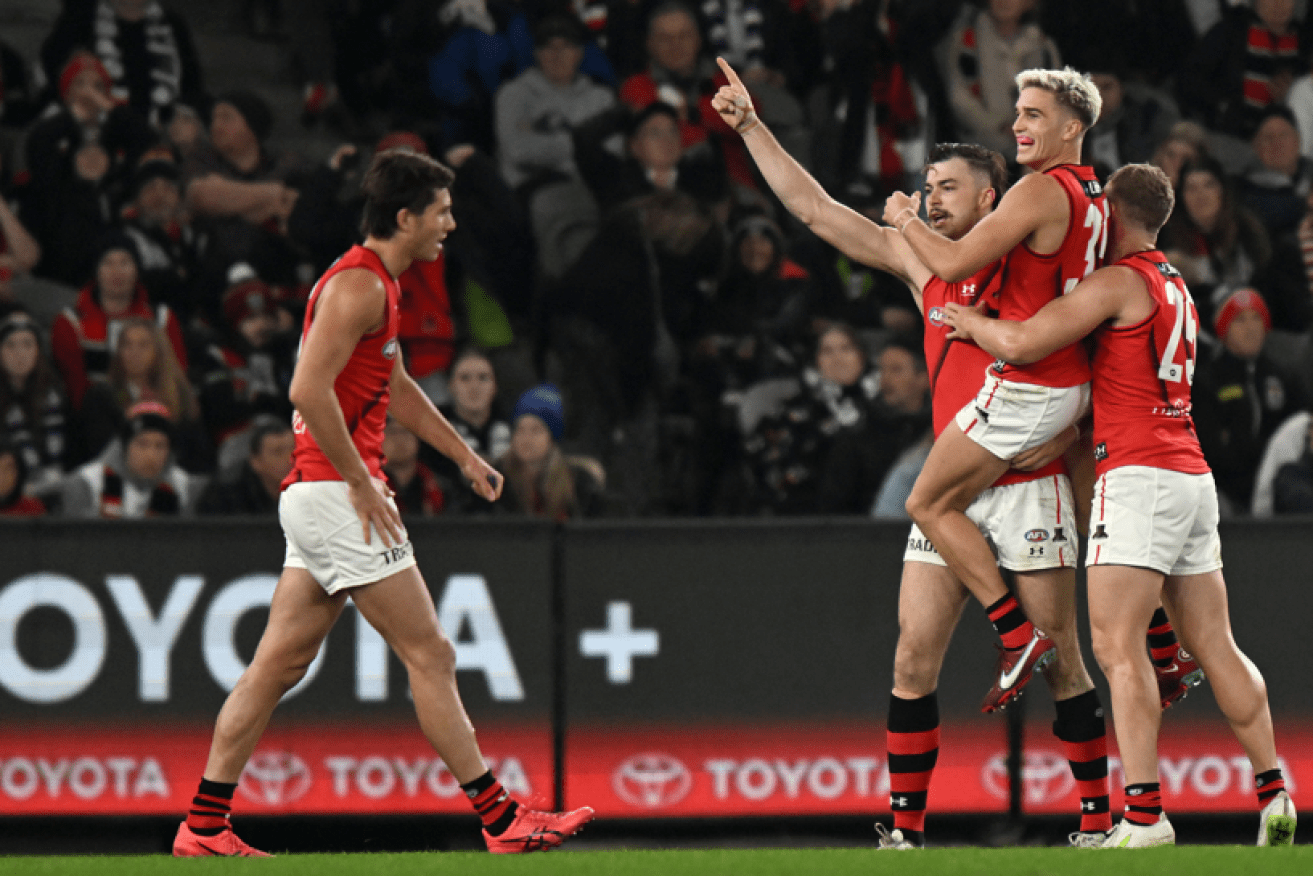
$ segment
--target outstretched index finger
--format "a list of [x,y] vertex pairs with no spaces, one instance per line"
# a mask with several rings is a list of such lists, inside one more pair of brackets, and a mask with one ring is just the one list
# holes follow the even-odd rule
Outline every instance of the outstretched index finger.
[[718,56],[716,60],[721,69],[732,87],[746,94],[747,90],[729,63],[722,57]]

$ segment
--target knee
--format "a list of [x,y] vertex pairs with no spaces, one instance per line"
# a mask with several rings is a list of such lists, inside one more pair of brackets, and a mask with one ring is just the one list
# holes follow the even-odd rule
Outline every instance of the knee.
[[[1096,630],[1092,639],[1094,655],[1098,664],[1105,675],[1109,675],[1121,668],[1131,664],[1135,658],[1135,649],[1130,647],[1118,636],[1100,633]],[[1143,650],[1143,641],[1139,645]]]
[[920,526],[929,514],[930,504],[922,493],[914,488],[905,501],[904,508],[910,518]]
[[253,662],[251,668],[272,682],[284,692],[291,689],[304,678],[318,653],[318,648],[312,649],[307,648],[286,652]]
[[894,670],[894,687],[899,690],[921,696],[930,695],[937,687],[937,682],[942,656],[934,653],[934,649],[914,637],[901,634],[895,651]]
[[417,639],[397,648],[398,654],[412,675],[417,674],[432,678],[454,678],[456,669],[456,655],[454,644],[436,627]]

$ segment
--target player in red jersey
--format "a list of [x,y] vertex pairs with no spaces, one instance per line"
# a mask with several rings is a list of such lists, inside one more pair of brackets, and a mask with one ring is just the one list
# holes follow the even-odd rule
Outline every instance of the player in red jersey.
[[[1077,641],[1075,605],[1076,534],[1071,486],[1059,454],[1075,437],[1071,428],[1048,445],[1023,455],[1016,463],[1027,470],[1009,471],[971,505],[967,514],[999,547],[999,562],[1015,573],[1020,600],[1052,635],[1047,656],[1057,658],[1045,670],[1058,712],[1054,728],[1067,753],[1081,793],[1081,828],[1072,841],[1083,846],[1101,840],[1110,826],[1105,725],[1098,696],[1083,663]],[[925,351],[931,378],[935,430],[938,434],[976,393],[991,358],[972,343],[949,342],[941,314],[947,301],[995,302],[1006,267],[1000,260],[959,283],[948,283],[930,273],[894,229],[883,227],[833,201],[755,118],[750,99],[731,67],[720,61],[730,83],[714,99],[719,113],[740,132],[765,178],[786,206],[818,235],[854,259],[903,279],[926,318]],[[948,645],[969,594],[943,562],[931,541],[913,524],[905,555],[899,595],[899,625],[887,734],[894,831],[880,829],[882,848],[909,848],[923,845],[927,795],[939,748],[938,679]],[[936,146],[926,166],[926,199],[933,228],[950,239],[958,239],[991,212],[1007,181],[1002,156],[969,143]]]
[[1184,643],[1209,676],[1218,704],[1252,763],[1260,810],[1259,846],[1292,844],[1297,818],[1279,767],[1265,685],[1256,666],[1236,647],[1230,626],[1217,527],[1217,493],[1192,424],[1190,390],[1195,365],[1197,314],[1183,280],[1156,248],[1157,233],[1171,212],[1174,199],[1169,178],[1157,167],[1137,163],[1120,168],[1109,181],[1108,197],[1112,207],[1112,263],[1024,322],[995,321],[969,308],[949,304],[945,314],[957,337],[970,339],[1007,362],[1029,363],[1094,333],[1093,392],[1096,481],[1087,554],[1089,608],[1095,654],[1111,686],[1117,738],[1127,782],[1125,816],[1105,842],[1105,848],[1174,844],[1174,831],[1162,810],[1157,751],[1160,712],[1157,688],[1141,634],[1161,597]]
[[[884,219],[897,228],[923,264],[939,277],[954,283],[1007,256],[999,307],[1003,318],[1026,318],[1099,266],[1106,242],[1106,206],[1099,183],[1090,168],[1078,165],[1084,135],[1099,116],[1102,101],[1090,78],[1069,70],[1029,70],[1018,75],[1017,118],[1013,126],[1018,145],[1017,161],[1034,171],[1013,186],[990,215],[957,241],[942,237],[917,217],[921,197],[894,193],[886,203]],[[907,512],[936,545],[950,568],[987,609],[1004,645],[984,711],[1003,706],[1030,680],[1032,668],[1045,652],[1044,634],[1035,628],[1008,591],[984,538],[963,512],[972,501],[1007,470],[1013,457],[1048,441],[1070,427],[1088,406],[1089,365],[1082,347],[1073,345],[1022,369],[1000,361],[990,368],[978,395],[938,437],[907,502]]]
[[387,413],[454,461],[482,498],[495,501],[502,487],[501,476],[472,451],[407,374],[398,351],[398,277],[415,259],[434,260],[455,223],[451,211],[451,171],[428,157],[403,149],[379,153],[364,180],[363,246],[354,246],[319,280],[308,301],[300,352],[291,387],[296,438],[293,470],[284,483],[279,516],[288,542],[284,567],[273,596],[268,622],[254,657],[219,713],[207,764],[188,817],[178,828],[174,856],[265,856],[236,837],[229,823],[232,796],[243,770],[280,698],[302,678],[349,598],[405,664],[421,729],[465,792],[484,824],[484,840],[494,854],[552,849],[594,817],[591,807],[564,813],[535,812],[515,801],[488,769],[457,691],[454,647],[440,628],[430,593],[415,563],[413,548],[382,473],[382,439]]

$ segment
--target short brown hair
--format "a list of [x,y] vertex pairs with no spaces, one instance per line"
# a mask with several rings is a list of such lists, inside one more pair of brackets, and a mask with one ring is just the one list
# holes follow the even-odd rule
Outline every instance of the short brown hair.
[[986,180],[995,193],[994,205],[997,205],[1007,187],[1008,174],[1005,161],[1002,155],[995,151],[974,143],[940,143],[932,147],[922,171],[928,171],[931,165],[957,158],[963,160],[977,177]]
[[417,214],[428,208],[435,198],[437,191],[448,188],[454,180],[454,172],[430,157],[405,148],[396,148],[377,153],[362,183],[365,200],[360,229],[363,235],[384,239],[390,239],[397,230],[396,214],[403,208]]
[[1120,213],[1128,220],[1156,234],[1166,222],[1174,207],[1174,194],[1172,184],[1164,171],[1153,164],[1137,163],[1125,165],[1115,172],[1109,180],[1106,190],[1108,199],[1117,205]]

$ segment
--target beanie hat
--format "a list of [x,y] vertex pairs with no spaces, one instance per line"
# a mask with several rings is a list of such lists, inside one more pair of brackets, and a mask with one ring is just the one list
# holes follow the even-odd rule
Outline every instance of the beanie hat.
[[273,130],[274,118],[268,104],[260,96],[249,90],[235,90],[222,95],[215,101],[216,105],[222,103],[232,106],[243,118],[258,142],[263,143]]
[[79,50],[73,54],[60,73],[58,87],[61,101],[66,101],[74,80],[78,75],[87,70],[93,70],[102,81],[107,91],[112,85],[112,80],[104,65],[96,55],[84,50]]
[[146,184],[155,179],[167,179],[177,184],[180,176],[177,164],[171,160],[160,158],[152,158],[139,164],[134,173],[132,181],[134,195],[139,193]]
[[587,31],[584,24],[576,16],[565,13],[554,13],[546,16],[539,21],[533,32],[534,46],[538,48],[545,46],[554,38],[561,38],[578,48],[585,45]]
[[41,342],[41,331],[38,325],[29,315],[22,311],[17,311],[0,321],[0,344],[4,343],[9,337],[18,332],[25,331],[32,333],[40,346]]
[[397,130],[384,135],[377,143],[375,149],[379,153],[396,148],[408,149],[416,153],[426,155],[430,153],[425,141],[416,132],[405,130]]
[[1233,292],[1224,302],[1215,319],[1216,337],[1221,340],[1225,339],[1231,324],[1238,315],[1244,311],[1253,310],[1260,314],[1266,331],[1271,331],[1272,327],[1270,313],[1261,295],[1253,289],[1245,288]]
[[512,416],[512,423],[517,422],[522,415],[532,414],[540,418],[546,424],[554,440],[560,440],[564,433],[564,421],[563,402],[559,391],[553,384],[542,384],[525,392],[516,403]]
[[174,430],[170,413],[167,407],[157,402],[147,401],[134,404],[127,411],[127,417],[122,434],[124,448],[136,437],[146,431],[154,431],[163,433],[172,441]]
[[124,231],[117,229],[111,229],[97,240],[95,250],[96,254],[95,265],[99,266],[107,254],[112,251],[123,250],[131,256],[139,271],[141,270],[141,263],[140,254],[135,240]]
[[222,309],[225,320],[235,328],[244,320],[250,317],[274,313],[276,305],[273,293],[269,285],[257,277],[233,284],[222,296]]

